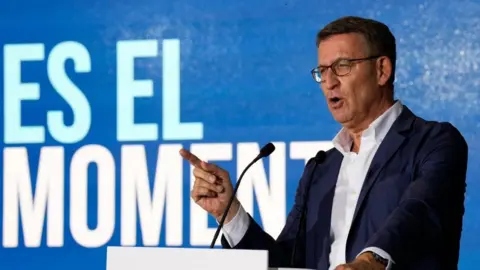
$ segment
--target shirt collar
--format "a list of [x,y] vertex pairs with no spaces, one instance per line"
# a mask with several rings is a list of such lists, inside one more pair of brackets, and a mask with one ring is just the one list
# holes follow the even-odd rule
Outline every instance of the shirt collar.
[[[401,101],[396,101],[393,106],[392,106],[380,116],[372,122],[366,130],[362,134],[362,141],[365,139],[369,140],[373,139],[375,143],[379,143],[383,140],[393,124],[398,117],[402,113],[403,107]],[[333,139],[333,146],[343,154],[350,152],[353,140],[348,133],[343,127]]]

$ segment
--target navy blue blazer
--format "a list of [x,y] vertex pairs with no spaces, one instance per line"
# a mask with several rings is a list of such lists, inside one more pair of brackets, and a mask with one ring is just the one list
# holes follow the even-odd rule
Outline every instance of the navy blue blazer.
[[[448,270],[457,269],[464,205],[468,149],[466,142],[457,129],[449,123],[429,121],[419,118],[404,105],[402,113],[394,123],[375,154],[368,172],[357,204],[347,242],[346,253],[347,262],[351,261],[366,247],[378,247],[389,253],[395,262],[393,269],[412,270]],[[294,266],[325,270],[329,268],[330,236],[330,220],[335,186],[343,156],[339,151],[334,148],[328,151],[325,162],[316,168],[311,185],[307,204],[306,230],[300,235],[300,248],[297,252],[301,260]],[[269,267],[291,267],[290,260],[294,240],[296,235],[305,192],[314,164],[310,163],[306,166],[298,186],[294,205],[289,214],[284,228],[276,240],[262,230],[250,215],[250,224],[244,237],[234,248],[241,249],[260,249],[269,251]],[[225,248],[232,248],[223,236],[221,245]]]

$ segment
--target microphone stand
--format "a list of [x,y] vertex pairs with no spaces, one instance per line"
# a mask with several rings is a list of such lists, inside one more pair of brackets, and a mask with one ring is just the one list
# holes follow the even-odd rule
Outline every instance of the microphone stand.
[[239,187],[242,179],[247,170],[256,162],[262,158],[265,157],[269,156],[275,149],[275,147],[272,143],[268,143],[261,149],[259,154],[248,164],[241,174],[237,182],[231,197],[230,198],[226,208],[219,223],[219,225],[216,231],[213,239],[210,245],[210,248],[213,248],[225,221],[226,217],[227,216],[230,209]]
[[310,187],[317,168],[319,164],[321,164],[325,160],[326,154],[324,151],[319,151],[316,156],[312,159],[314,163],[314,167],[311,173],[305,189],[305,194],[303,202],[303,207],[299,221],[299,225],[297,230],[290,262],[291,267],[295,267],[296,263],[296,258],[300,233],[301,232],[306,230],[306,226],[305,222],[308,209],[308,202]]

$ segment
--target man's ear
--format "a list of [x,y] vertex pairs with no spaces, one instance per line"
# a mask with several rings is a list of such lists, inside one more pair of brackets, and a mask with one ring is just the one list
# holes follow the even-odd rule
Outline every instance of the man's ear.
[[391,60],[387,57],[383,56],[378,58],[376,63],[377,75],[377,80],[379,85],[381,86],[385,86],[389,80],[392,75],[392,64]]

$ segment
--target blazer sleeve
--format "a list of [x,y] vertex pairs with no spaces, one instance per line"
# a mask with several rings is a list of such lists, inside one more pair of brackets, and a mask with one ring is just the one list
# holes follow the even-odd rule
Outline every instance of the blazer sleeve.
[[[232,247],[230,246],[224,236],[221,237],[221,241],[223,248],[247,249],[268,250],[269,252],[269,267],[291,267],[290,260],[297,231],[300,219],[300,215],[303,208],[303,204],[306,186],[306,181],[309,181],[309,177],[311,168],[308,163],[299,182],[296,192],[294,204],[287,217],[286,223],[277,239],[273,238],[263,230],[255,220],[249,215],[249,226],[244,236],[236,246]],[[297,251],[298,257],[303,258],[305,257],[304,245],[299,245],[299,249]],[[305,262],[302,260],[294,267],[304,267]]]
[[[404,194],[398,206],[389,217],[386,222],[369,241],[366,246],[374,246],[386,251],[398,265],[412,261],[426,253],[435,249],[437,241],[442,241],[453,250],[458,250],[464,210],[464,200],[466,184],[466,176],[468,153],[468,146],[464,139],[457,129],[448,123],[440,123],[426,139],[427,141],[423,149],[419,151],[419,162],[414,179]],[[448,254],[446,252],[442,255],[458,257],[458,253]],[[446,267],[445,269],[456,269],[456,265],[451,268]]]

